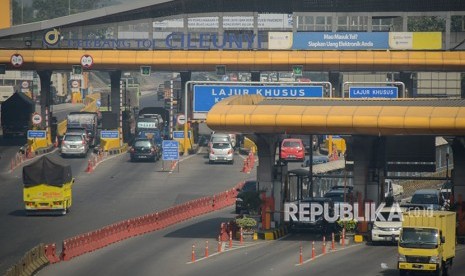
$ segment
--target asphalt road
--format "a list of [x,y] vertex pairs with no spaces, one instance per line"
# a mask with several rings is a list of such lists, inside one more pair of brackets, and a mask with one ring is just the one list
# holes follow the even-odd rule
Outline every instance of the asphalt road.
[[61,243],[64,239],[100,228],[119,221],[159,211],[174,205],[194,199],[215,194],[231,188],[239,182],[248,178],[247,174],[240,173],[242,162],[242,158],[236,155],[237,162],[233,165],[209,165],[205,154],[192,155],[181,161],[179,166],[180,170],[170,174],[166,171],[162,171],[162,162],[150,163],[137,162],[132,164],[127,153],[114,157],[99,165],[93,174],[85,173],[86,159],[70,158],[63,161],[70,163],[76,180],[73,189],[73,205],[66,216],[25,216],[22,203],[22,193],[21,168],[17,169],[12,173],[3,173],[1,182],[2,192],[0,196],[0,220],[2,224],[0,231],[0,271],[4,271],[18,260],[28,250],[40,243],[56,243],[60,251]]
[[[292,234],[280,240],[272,241],[246,241],[242,246],[235,242],[232,250],[228,250],[221,253],[217,253],[215,238],[218,233],[217,225],[231,218],[233,209],[229,209],[210,214],[163,230],[134,238],[112,245],[101,250],[77,257],[67,262],[63,262],[45,267],[39,274],[48,276],[61,275],[146,275],[262,275],[266,276],[275,275],[319,275],[338,276],[342,275],[355,276],[391,276],[398,275],[397,264],[397,246],[390,244],[373,246],[365,243],[352,244],[343,248],[338,244],[335,251],[331,251],[329,242],[326,254],[322,255],[322,236],[315,234]],[[451,275],[463,275],[465,263],[465,246],[459,244]],[[195,245],[196,262],[191,264],[191,245]],[[204,258],[205,240],[209,241],[209,258]],[[315,248],[316,258],[311,260],[311,242],[315,240]],[[303,264],[299,264],[300,258],[299,254],[301,244]]]
[[[8,139],[4,139],[2,134],[0,137],[0,174],[8,172],[10,169],[10,161],[16,154],[19,150],[19,148],[27,143],[27,139],[24,137],[17,137]],[[52,107],[53,111],[53,115],[57,117],[58,122],[65,120],[68,113],[74,111],[79,111],[85,106],[81,104],[72,104],[64,103],[66,104],[55,105]]]

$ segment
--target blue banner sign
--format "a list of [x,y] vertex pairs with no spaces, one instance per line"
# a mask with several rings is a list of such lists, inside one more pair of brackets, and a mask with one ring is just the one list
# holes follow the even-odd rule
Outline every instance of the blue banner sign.
[[389,86],[390,87],[350,87],[349,90],[349,97],[352,98],[397,98],[398,96],[398,88]]
[[[173,138],[176,139],[184,139],[184,131],[173,131]],[[188,134],[188,138],[192,137],[191,136],[191,132],[189,130]]]
[[243,86],[211,85],[196,85],[194,88],[194,97],[193,112],[208,112],[214,104],[225,98],[236,95],[249,95],[258,94],[267,97],[301,98],[323,98],[323,87],[321,86],[259,86],[258,85],[252,86]]
[[373,50],[380,49],[382,50],[389,49],[389,32],[338,32],[334,33],[330,32],[298,32],[293,34],[293,44],[292,49],[297,50]]
[[179,160],[179,144],[177,141],[173,140],[164,140],[162,143],[162,160],[167,160],[171,161],[175,160]]
[[44,139],[46,138],[46,131],[38,130],[28,130],[27,134],[27,138],[31,138]]
[[100,135],[101,139],[117,139],[119,138],[119,134],[118,130],[102,130]]

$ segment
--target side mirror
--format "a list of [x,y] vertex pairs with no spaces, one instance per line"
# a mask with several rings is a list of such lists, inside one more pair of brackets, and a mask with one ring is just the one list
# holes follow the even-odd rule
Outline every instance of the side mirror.
[[441,243],[445,243],[446,241],[444,236],[440,236],[442,237],[440,239]]

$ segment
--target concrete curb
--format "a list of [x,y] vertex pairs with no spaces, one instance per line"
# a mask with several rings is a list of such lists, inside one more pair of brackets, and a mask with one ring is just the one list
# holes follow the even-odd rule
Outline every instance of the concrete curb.
[[286,226],[283,226],[276,229],[272,229],[263,231],[259,231],[254,234],[254,240],[259,240],[257,239],[266,240],[276,240],[283,237],[288,234],[288,230]]

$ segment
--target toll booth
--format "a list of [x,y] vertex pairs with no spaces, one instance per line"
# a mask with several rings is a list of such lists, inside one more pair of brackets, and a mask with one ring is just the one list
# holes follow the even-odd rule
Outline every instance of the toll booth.
[[313,179],[311,187],[310,178],[310,172],[309,168],[301,168],[288,171],[288,172],[285,184],[285,201],[290,202],[295,201],[309,197],[323,197],[325,193],[335,186],[353,186],[352,172],[345,169],[346,165],[344,160],[338,160],[332,161],[326,163],[313,165],[312,172]]

